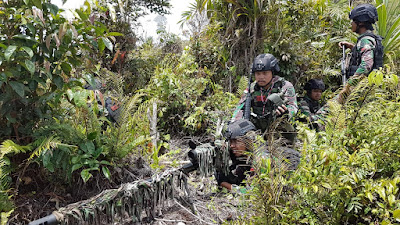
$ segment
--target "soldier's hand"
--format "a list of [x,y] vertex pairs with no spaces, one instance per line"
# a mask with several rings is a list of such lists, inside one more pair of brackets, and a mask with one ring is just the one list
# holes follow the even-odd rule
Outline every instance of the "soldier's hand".
[[278,106],[277,110],[276,108],[276,113],[278,116],[283,115],[286,111],[287,113],[288,109],[285,105],[280,105],[282,106]]
[[341,49],[343,45],[347,48],[348,48],[352,49],[354,46],[354,44],[352,43],[348,43],[350,42],[342,41],[344,42],[339,42],[339,46]]

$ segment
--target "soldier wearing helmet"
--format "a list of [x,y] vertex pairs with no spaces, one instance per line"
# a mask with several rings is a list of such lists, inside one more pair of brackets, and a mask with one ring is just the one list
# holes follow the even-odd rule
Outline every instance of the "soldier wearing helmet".
[[313,125],[312,127],[317,128],[317,126],[314,126],[314,121],[315,123],[319,118],[317,113],[320,108],[325,104],[321,102],[322,93],[325,89],[325,85],[323,81],[319,79],[311,79],[305,84],[304,89],[305,91],[306,89],[306,95],[302,98],[300,99],[299,104],[299,111],[303,114],[307,116],[309,123],[310,121]]
[[348,42],[339,42],[340,47],[344,46],[351,49],[351,57],[346,69],[346,75],[349,79],[347,84],[338,96],[338,102],[343,104],[347,95],[351,92],[353,86],[354,86],[363,78],[368,75],[374,69],[378,69],[383,66],[383,54],[382,37],[378,36],[373,33],[373,25],[378,19],[377,9],[372,4],[361,4],[357,6],[350,12],[349,17],[352,21],[352,31],[360,35],[359,36],[355,45]]
[[[295,135],[293,134],[294,130],[293,126],[290,125],[288,121],[292,119],[296,114],[298,109],[295,90],[292,84],[283,78],[276,75],[280,70],[277,59],[271,54],[260,54],[254,59],[251,70],[255,77],[255,82],[250,86],[251,100],[252,98],[251,105],[252,112],[251,121],[255,126],[263,132],[265,132],[275,120],[275,119],[284,115],[284,124],[282,124],[283,130],[282,135],[292,144],[294,141]],[[234,113],[233,118],[236,119],[243,117],[243,112],[246,99],[246,93],[242,98],[238,107]],[[284,100],[284,104],[276,105],[269,97],[273,94],[279,94]]]
[[352,31],[359,34],[356,45],[348,42],[340,42],[339,45],[340,47],[344,46],[348,48],[352,49],[352,53],[351,57],[350,62],[347,69],[347,76],[350,77],[354,75],[357,76],[363,75],[367,76],[373,69],[377,69],[383,66],[383,54],[382,37],[373,33],[374,28],[372,26],[378,19],[377,9],[373,5],[369,4],[361,4],[357,6],[350,12],[349,17],[352,21]]
[[[273,161],[273,165],[280,166],[285,165],[286,170],[293,170],[297,169],[300,159],[300,153],[290,148],[277,146],[275,150],[270,153],[267,147],[264,143],[257,140],[258,133],[255,125],[248,120],[244,119],[240,119],[228,125],[225,135],[226,138],[229,142],[229,153],[232,164],[229,168],[229,174],[220,173],[216,173],[216,178],[219,186],[230,190],[237,185],[243,185],[246,177],[254,175],[254,168],[262,167],[262,159],[269,158]],[[279,154],[279,156],[272,157],[270,156],[275,154]]]
[[247,175],[251,173],[252,164],[250,155],[249,153],[253,151],[254,146],[253,143],[256,137],[256,127],[249,121],[244,119],[240,119],[228,125],[227,130],[225,134],[226,139],[229,141],[229,153],[232,163],[232,164],[229,168],[229,174],[217,173],[216,178],[219,186],[223,187],[231,191],[233,185],[241,185],[245,179]]

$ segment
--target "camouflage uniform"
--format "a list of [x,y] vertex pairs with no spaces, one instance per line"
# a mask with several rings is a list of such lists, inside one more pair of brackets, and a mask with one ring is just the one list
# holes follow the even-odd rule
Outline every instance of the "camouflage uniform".
[[299,102],[299,112],[304,115],[307,116],[307,121],[299,119],[302,122],[310,122],[310,128],[316,129],[318,131],[323,130],[323,125],[317,122],[319,120],[324,120],[324,115],[327,113],[325,104],[326,103],[313,100],[308,96],[304,96]]
[[299,111],[303,114],[307,116],[311,122],[317,121],[317,120],[321,118],[317,115],[318,110],[325,104],[318,101],[313,100],[308,96],[304,96],[299,102]]
[[[251,104],[252,112],[251,122],[259,129],[263,132],[269,128],[269,127],[276,118],[275,114],[276,106],[271,102],[267,99],[270,94],[277,93],[282,93],[284,96],[286,104],[285,104],[288,109],[287,119],[285,123],[280,126],[289,133],[293,133],[295,128],[288,122],[293,119],[297,113],[298,109],[296,95],[295,90],[292,84],[288,81],[283,78],[275,75],[272,79],[271,83],[267,89],[259,86],[256,82],[252,83],[250,91],[252,100]],[[239,105],[235,111],[233,116],[234,120],[238,119],[243,118],[243,114],[246,98],[246,94],[248,90],[246,90],[239,103]],[[288,135],[292,137],[285,137],[290,140],[294,140],[294,136],[293,138],[292,135]]]
[[351,76],[343,89],[340,93],[338,97],[338,102],[343,104],[345,100],[350,93],[353,87],[357,85],[359,81],[368,76],[370,72],[374,69],[374,61],[375,53],[377,42],[371,35],[372,31],[368,29],[366,33],[361,34],[355,46],[353,47],[352,52],[353,58],[356,54],[361,55],[359,65],[354,65],[349,65],[350,75],[352,74],[351,70],[355,70],[354,75]]

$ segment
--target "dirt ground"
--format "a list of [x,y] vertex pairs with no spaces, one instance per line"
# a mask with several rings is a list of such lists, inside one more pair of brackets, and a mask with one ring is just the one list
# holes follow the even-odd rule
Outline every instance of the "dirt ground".
[[[83,200],[88,199],[106,189],[118,188],[120,184],[150,177],[154,172],[144,160],[140,158],[130,158],[125,162],[125,166],[112,170],[113,181],[109,181],[99,173],[94,175],[94,177],[88,182],[84,184],[79,175],[70,179],[74,185],[64,184],[55,178],[55,176],[42,171],[39,165],[33,163],[27,167],[23,175],[17,172],[14,176],[15,179],[19,178],[21,181],[18,187],[18,192],[14,200],[16,208],[14,212],[9,219],[8,224],[27,224],[32,221],[48,215],[60,207],[64,207],[69,204]],[[146,219],[140,224],[152,224],[156,225],[173,224],[222,224],[222,223],[242,218],[251,215],[245,194],[233,194],[218,190],[214,177],[201,178],[194,172],[190,175],[188,183],[191,195],[168,200],[163,209],[159,208],[154,218]],[[169,152],[175,154],[168,154],[164,157],[160,157],[160,163],[165,169],[172,166],[176,166],[188,161],[187,154],[188,150],[187,143],[190,138],[176,138],[170,141],[169,140],[170,148]],[[206,137],[196,139],[195,141],[199,142],[210,141]]]

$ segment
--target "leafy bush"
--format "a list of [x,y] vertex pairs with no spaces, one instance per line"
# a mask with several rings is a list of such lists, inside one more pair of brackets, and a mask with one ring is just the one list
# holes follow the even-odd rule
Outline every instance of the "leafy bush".
[[91,11],[90,5],[86,3],[85,8],[77,9],[76,14],[80,17],[72,22],[67,21],[59,12],[59,8],[45,0],[28,1],[3,1],[0,16],[1,23],[0,27],[1,31],[0,48],[1,75],[0,87],[2,91],[1,98],[0,123],[3,128],[0,135],[15,138],[21,141],[28,142],[33,129],[41,119],[51,118],[49,106],[59,104],[59,100],[65,90],[65,84],[71,76],[80,77],[79,68],[84,67],[90,69],[93,62],[85,56],[89,54],[95,55],[106,48],[113,50],[112,35],[102,23],[96,23],[90,19]]
[[146,88],[138,91],[146,96],[144,104],[148,105],[152,102],[156,102],[160,105],[159,110],[159,124],[163,132],[172,133],[194,133],[204,131],[206,127],[213,123],[212,120],[216,118],[225,111],[229,110],[233,108],[238,99],[233,95],[224,91],[221,86],[212,82],[211,78],[213,74],[211,71],[199,69],[193,58],[186,50],[179,59],[174,69],[173,67],[174,63],[169,63],[169,57],[166,58],[161,67],[156,70],[154,75]]
[[[302,162],[296,172],[280,182],[289,190],[280,194],[279,202],[273,211],[272,216],[279,219],[279,224],[374,224],[379,223],[386,224],[397,223],[400,219],[400,201],[398,194],[400,179],[399,171],[400,167],[398,150],[400,146],[398,135],[400,117],[397,112],[400,106],[397,76],[386,72],[378,71],[372,73],[357,86],[343,107],[334,101],[330,101],[330,112],[326,124],[326,131],[314,134],[305,127],[300,129],[304,139],[304,143],[302,151]],[[261,214],[261,218],[271,216],[270,212]]]

